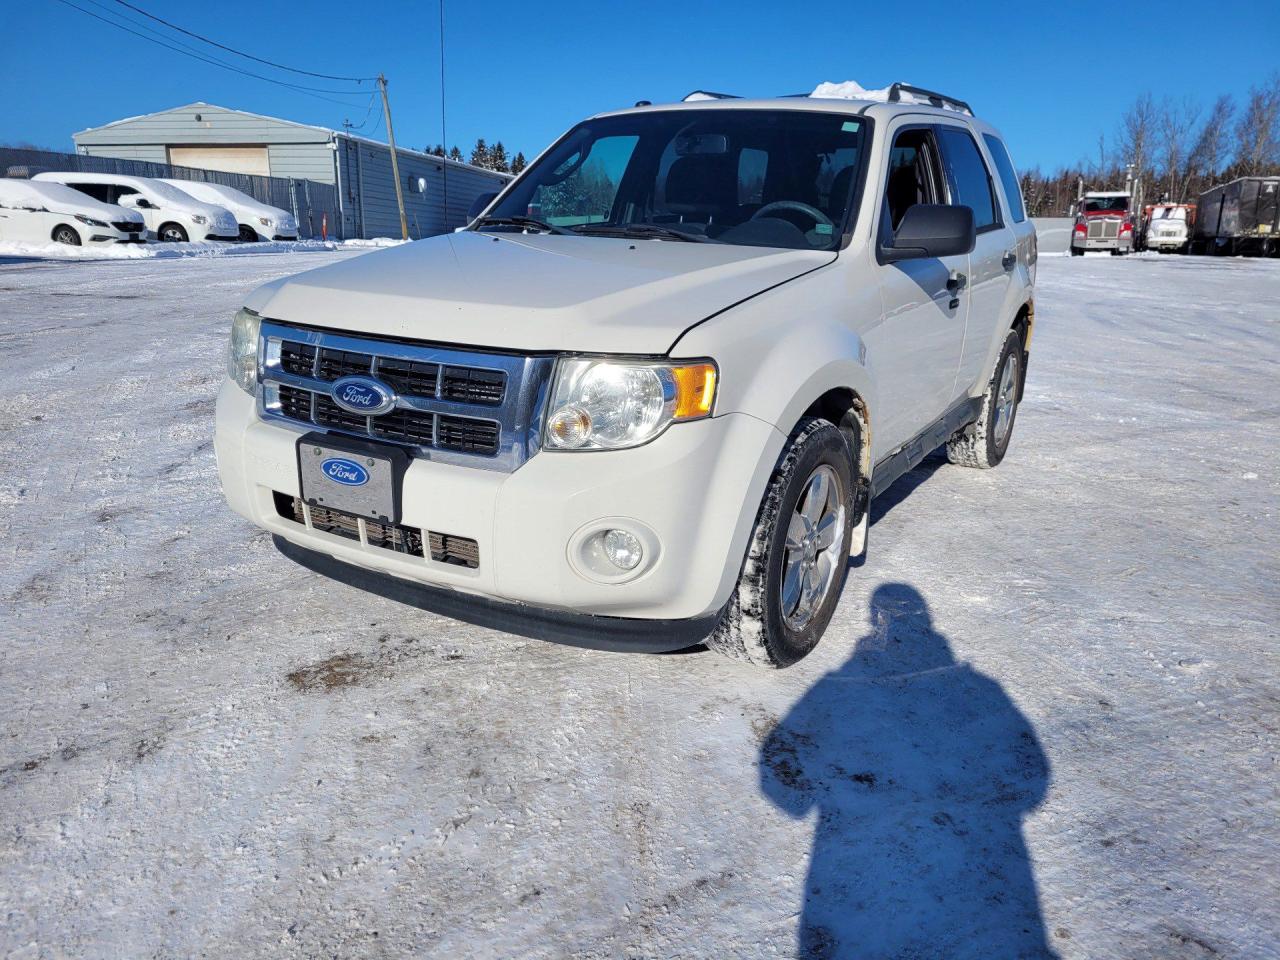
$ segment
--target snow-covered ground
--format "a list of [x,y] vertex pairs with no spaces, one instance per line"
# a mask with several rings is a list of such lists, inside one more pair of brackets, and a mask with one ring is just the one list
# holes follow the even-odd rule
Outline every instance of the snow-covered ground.
[[407,241],[386,238],[338,241],[305,240],[293,241],[265,241],[245,244],[213,241],[179,243],[113,244],[86,246],[73,246],[55,243],[34,243],[19,241],[0,241],[0,265],[7,260],[138,260],[201,257],[207,258],[264,254],[332,251],[342,249],[356,250],[399,245]]
[[209,437],[229,318],[249,287],[353,252],[0,266],[0,589],[4,642],[0,703],[0,955],[26,957],[243,957],[652,958],[861,957],[1267,958],[1280,956],[1280,830],[1277,826],[1280,594],[1280,261],[1054,257],[1043,262],[1028,388],[1008,460],[991,473],[926,462],[878,501],[867,563],[852,572],[834,623],[815,655],[785,673],[760,673],[707,653],[651,657],[597,653],[485,631],[335,584],[295,566],[220,502]]

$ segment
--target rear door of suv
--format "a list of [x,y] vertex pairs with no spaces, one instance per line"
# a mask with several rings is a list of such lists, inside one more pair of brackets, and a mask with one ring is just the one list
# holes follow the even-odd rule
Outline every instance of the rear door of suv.
[[937,126],[938,138],[947,171],[953,203],[967,205],[973,209],[976,232],[976,245],[969,257],[968,292],[968,312],[964,342],[956,375],[954,395],[970,392],[988,372],[984,368],[997,325],[1004,321],[1017,259],[1016,237],[1008,225],[996,192],[994,180],[974,131],[964,122],[941,121]]

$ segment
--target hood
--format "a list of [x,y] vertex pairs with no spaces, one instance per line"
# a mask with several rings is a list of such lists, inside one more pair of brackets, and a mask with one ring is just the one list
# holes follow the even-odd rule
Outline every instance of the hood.
[[174,187],[201,202],[224,208],[237,218],[242,211],[247,217],[265,216],[277,221],[292,217],[287,211],[264,203],[247,194],[237,191],[232,195],[227,195],[216,189],[216,185],[211,185],[199,182],[162,178],[162,182]]
[[270,319],[401,338],[529,352],[554,351],[649,354],[665,353],[686,328],[740,301],[834,261],[836,253],[651,240],[487,233],[463,231],[382,250],[268,284],[252,295],[245,305]]

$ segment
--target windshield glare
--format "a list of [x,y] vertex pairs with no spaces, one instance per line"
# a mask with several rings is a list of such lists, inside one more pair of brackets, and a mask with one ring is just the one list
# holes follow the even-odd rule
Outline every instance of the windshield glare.
[[[642,236],[679,240],[681,235],[728,244],[805,249],[831,249],[839,245],[861,160],[865,121],[843,114],[800,111],[727,109],[654,111],[594,119],[577,126],[531,168],[520,181],[489,213],[489,218],[531,218],[581,235]],[[520,229],[512,226],[481,226],[485,229]]]

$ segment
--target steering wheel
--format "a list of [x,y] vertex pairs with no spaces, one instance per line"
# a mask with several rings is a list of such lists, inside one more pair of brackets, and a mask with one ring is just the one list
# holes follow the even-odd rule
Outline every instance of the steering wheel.
[[779,212],[791,212],[803,214],[814,221],[814,226],[825,225],[834,227],[834,223],[827,215],[817,208],[806,203],[792,200],[781,200],[766,204],[754,213],[750,219],[753,221],[774,215]]

